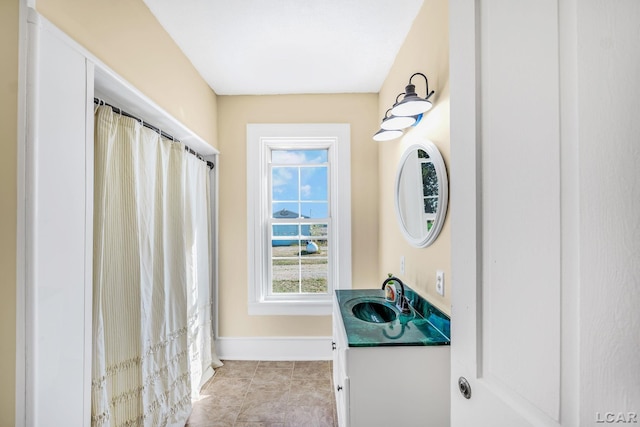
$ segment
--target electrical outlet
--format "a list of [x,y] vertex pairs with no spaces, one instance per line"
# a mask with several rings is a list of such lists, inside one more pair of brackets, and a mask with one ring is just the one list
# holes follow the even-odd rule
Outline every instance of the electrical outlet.
[[436,274],[436,290],[439,295],[444,296],[444,272],[439,270],[438,270]]
[[405,273],[405,258],[406,257],[402,256],[400,258],[400,273],[404,275]]

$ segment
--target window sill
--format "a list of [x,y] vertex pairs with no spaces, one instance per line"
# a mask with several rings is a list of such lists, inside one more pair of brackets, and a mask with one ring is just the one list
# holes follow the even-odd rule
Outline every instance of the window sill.
[[329,299],[325,301],[275,301],[253,302],[249,302],[248,307],[248,315],[283,315],[302,316],[306,315],[311,316],[323,316],[332,314],[332,301]]

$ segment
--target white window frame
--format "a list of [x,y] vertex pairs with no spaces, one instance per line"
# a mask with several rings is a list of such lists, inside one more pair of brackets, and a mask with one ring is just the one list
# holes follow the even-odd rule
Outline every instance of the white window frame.
[[[332,299],[334,289],[351,289],[351,237],[350,124],[247,124],[247,210],[248,232],[248,314],[253,315],[329,315],[332,311]],[[328,277],[329,293],[321,295],[298,294],[270,295],[270,288],[271,245],[269,228],[271,214],[269,210],[270,194],[269,162],[271,149],[308,149],[328,148],[329,178],[329,196],[331,223],[328,236],[329,244]]]

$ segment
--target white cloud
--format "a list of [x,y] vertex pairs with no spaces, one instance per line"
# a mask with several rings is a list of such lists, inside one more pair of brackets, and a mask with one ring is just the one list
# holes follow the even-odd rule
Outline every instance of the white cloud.
[[293,177],[292,168],[274,168],[274,173],[272,178],[273,190],[275,192],[279,192],[283,191],[278,188],[286,185],[290,183]]
[[274,163],[287,164],[299,164],[308,162],[307,161],[305,152],[298,151],[274,150],[272,153],[272,160]]

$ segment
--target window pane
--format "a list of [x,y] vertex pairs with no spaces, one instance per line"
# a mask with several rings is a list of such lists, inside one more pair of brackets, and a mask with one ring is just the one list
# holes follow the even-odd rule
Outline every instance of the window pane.
[[300,208],[303,218],[328,218],[328,202],[301,202],[300,204]]
[[277,164],[309,164],[326,163],[328,160],[328,152],[327,148],[322,150],[272,150],[272,163]]
[[437,211],[438,203],[438,199],[439,198],[435,197],[424,198],[424,203],[425,213],[430,214],[435,214]]
[[309,224],[308,233],[307,235],[311,237],[312,240],[317,241],[320,239],[324,239],[326,243],[326,239],[328,234],[328,225],[325,223],[318,223],[314,224]]
[[282,201],[295,201],[299,200],[299,186],[298,167],[272,167],[272,194],[273,200]]
[[434,220],[427,220],[427,231],[430,231],[433,226],[434,222]]
[[298,219],[300,216],[298,212],[299,210],[299,204],[296,202],[274,202],[272,205],[272,218],[287,219]]
[[285,246],[274,246],[272,249],[273,256],[272,261],[272,293],[300,293],[300,259],[299,261],[300,246],[299,241],[295,241],[293,244]]
[[300,235],[300,225],[296,224],[279,224],[277,225],[273,225],[272,230],[272,246],[288,246],[299,243]]
[[304,258],[328,258],[328,249],[327,240],[314,239],[310,239],[305,241],[306,246],[301,251]]
[[328,168],[324,166],[320,166],[318,167],[305,167],[300,169],[300,200],[324,201],[328,201],[328,193],[327,189],[328,185]]
[[428,159],[430,158],[428,154],[424,150],[420,149],[418,149],[418,158]]
[[422,170],[423,192],[423,196],[438,196],[438,183],[437,174],[434,165],[430,162],[422,163]]
[[310,241],[318,242],[322,241],[326,242],[327,234],[327,224],[288,224],[276,224],[272,225],[272,246],[287,246],[295,244],[301,244],[306,245]]
[[327,281],[328,275],[328,261],[326,257],[322,257],[308,258],[304,257],[301,261],[301,292],[306,293],[327,293],[328,291]]

